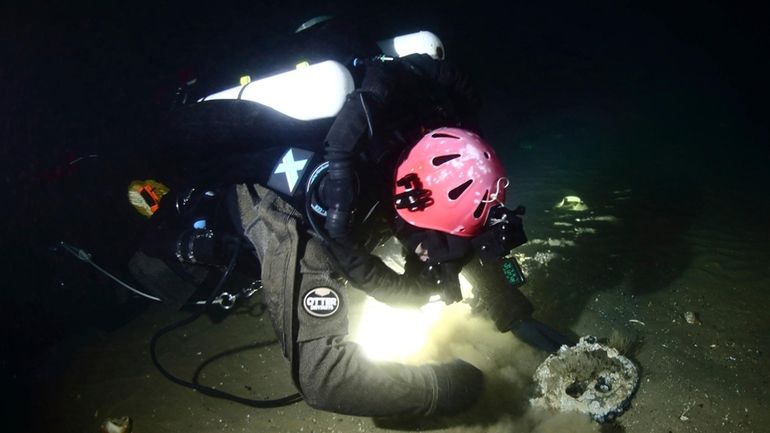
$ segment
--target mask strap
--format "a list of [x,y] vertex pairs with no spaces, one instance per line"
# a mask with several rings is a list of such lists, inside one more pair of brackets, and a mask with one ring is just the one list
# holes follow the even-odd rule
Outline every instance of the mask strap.
[[497,180],[496,184],[496,188],[495,192],[491,194],[489,199],[486,200],[482,200],[482,203],[488,203],[497,201],[497,198],[501,191],[500,185],[501,181],[505,181],[505,184],[502,188],[503,191],[508,187],[510,183],[509,179],[505,177],[502,177]]

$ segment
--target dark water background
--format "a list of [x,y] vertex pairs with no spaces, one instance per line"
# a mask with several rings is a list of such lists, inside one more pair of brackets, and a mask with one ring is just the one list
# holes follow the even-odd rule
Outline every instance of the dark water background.
[[[491,142],[499,148],[513,179],[512,199],[529,206],[528,229],[531,239],[564,238],[551,207],[564,195],[579,194],[597,215],[614,215],[624,224],[597,228],[603,236],[580,236],[578,247],[546,277],[532,282],[530,292],[543,315],[573,329],[588,327],[580,318],[600,289],[621,286],[632,296],[654,295],[674,287],[685,278],[692,285],[700,282],[709,301],[767,298],[770,206],[768,202],[768,44],[765,9],[727,2],[675,4],[625,1],[584,4],[569,2],[510,2],[504,10],[491,3],[367,3],[368,11],[391,32],[430,29],[445,41],[448,56],[468,70],[484,97],[483,125]],[[257,68],[269,66],[271,44],[293,30],[303,20],[333,8],[331,4],[288,1],[220,5],[115,3],[90,5],[31,3],[4,5],[0,11],[0,119],[2,179],[6,200],[2,233],[4,282],[2,291],[3,383],[19,406],[6,406],[3,418],[24,424],[27,403],[36,399],[35,390],[55,378],[90,334],[116,330],[143,311],[144,303],[131,298],[109,280],[52,247],[62,239],[86,249],[117,274],[127,277],[126,265],[144,225],[126,202],[124,193],[129,180],[154,176],[146,162],[155,152],[150,143],[177,84],[190,71],[209,77],[237,77],[245,64]],[[767,317],[747,320],[748,335],[769,330]],[[559,281],[565,292],[538,290]],[[721,322],[735,317],[736,309],[718,316]],[[98,155],[69,165],[77,156]],[[756,346],[768,350],[766,336]]]

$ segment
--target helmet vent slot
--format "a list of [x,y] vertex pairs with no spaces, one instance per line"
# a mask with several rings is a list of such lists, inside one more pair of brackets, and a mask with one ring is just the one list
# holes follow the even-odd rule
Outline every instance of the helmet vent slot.
[[474,181],[471,179],[454,188],[448,192],[448,195],[451,200],[455,200],[461,196],[467,189],[472,183]]
[[435,157],[431,161],[433,165],[437,167],[457,158],[461,157],[460,156],[459,154],[449,154],[451,155],[446,155]]
[[485,191],[485,193],[481,201],[473,213],[473,218],[477,219],[481,217],[484,211],[487,201],[489,191]]
[[443,138],[460,139],[460,137],[450,134],[439,132],[435,133],[430,135],[433,138]]

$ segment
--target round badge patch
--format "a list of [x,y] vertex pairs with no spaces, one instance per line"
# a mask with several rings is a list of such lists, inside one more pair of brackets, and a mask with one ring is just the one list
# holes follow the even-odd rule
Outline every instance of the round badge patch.
[[307,292],[303,299],[303,306],[306,312],[311,315],[317,317],[328,317],[336,313],[340,306],[340,297],[333,289],[326,287],[317,287]]

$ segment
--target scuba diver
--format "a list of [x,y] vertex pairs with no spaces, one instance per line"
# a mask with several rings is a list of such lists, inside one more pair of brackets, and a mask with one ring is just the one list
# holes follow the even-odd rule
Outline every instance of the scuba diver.
[[[222,267],[235,249],[244,249],[257,259],[265,303],[296,386],[310,407],[357,416],[444,415],[467,409],[476,402],[483,389],[483,372],[463,360],[417,366],[367,360],[358,344],[344,340],[348,333],[348,291],[358,289],[389,305],[420,307],[437,294],[446,303],[461,301],[459,274],[462,270],[474,287],[474,310],[491,318],[502,333],[510,331],[538,349],[553,352],[571,339],[532,318],[533,306],[507,276],[511,262],[505,258],[513,248],[526,242],[521,217],[524,208],[509,209],[505,205],[508,177],[493,148],[484,140],[477,118],[480,101],[467,76],[445,58],[443,46],[433,34],[428,49],[397,56],[382,55],[387,48],[364,47],[355,58],[336,57],[340,64],[352,67],[354,88],[347,92],[331,122],[299,121],[261,104],[242,99],[248,83],[241,86],[234,100],[205,99],[181,110],[176,122],[177,142],[204,144],[215,150],[240,149],[193,171],[202,186],[160,205],[197,209],[171,224],[159,224],[143,253],[168,263]],[[399,275],[371,251],[394,236],[404,245],[405,272]],[[335,29],[336,20],[325,20],[312,24],[314,35]],[[325,135],[315,142],[308,125],[325,128]],[[263,133],[248,137],[257,128]]]

